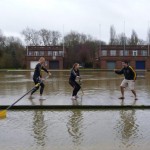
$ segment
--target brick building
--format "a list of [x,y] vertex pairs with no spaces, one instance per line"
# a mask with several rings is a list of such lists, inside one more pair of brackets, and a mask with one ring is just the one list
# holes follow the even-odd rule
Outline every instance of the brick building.
[[121,61],[124,60],[125,60],[129,61],[130,65],[134,67],[132,68],[139,69],[150,70],[150,55],[149,46],[147,45],[128,45],[124,46],[118,45],[102,45],[99,51],[98,58],[95,63],[95,67],[96,66],[102,69],[112,69],[117,68],[117,69],[122,67]]
[[26,57],[25,57],[27,69],[34,69],[40,57],[44,57],[46,60],[46,62],[47,68],[52,69],[63,69],[64,53],[63,47],[61,46],[27,46],[26,51]]

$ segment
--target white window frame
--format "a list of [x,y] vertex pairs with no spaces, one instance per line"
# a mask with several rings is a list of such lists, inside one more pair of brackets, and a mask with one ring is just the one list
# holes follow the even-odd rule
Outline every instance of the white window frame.
[[110,56],[116,56],[116,50],[110,50]]
[[102,56],[107,56],[107,50],[102,50],[101,53],[102,51]]
[[28,56],[33,56],[33,52],[32,51],[28,51]]
[[63,56],[63,51],[58,51],[58,56]]
[[129,50],[124,50],[124,56],[129,56]]
[[39,56],[39,51],[34,51],[34,56]]
[[119,52],[119,56],[124,56],[124,50],[120,50]]
[[141,53],[142,56],[148,56],[148,54],[147,50],[142,50]]
[[137,50],[133,50],[132,52],[132,56],[138,56],[138,51]]
[[58,51],[53,51],[53,56],[58,56]]
[[44,51],[40,51],[40,56],[44,56]]
[[48,51],[48,56],[53,56],[53,51]]

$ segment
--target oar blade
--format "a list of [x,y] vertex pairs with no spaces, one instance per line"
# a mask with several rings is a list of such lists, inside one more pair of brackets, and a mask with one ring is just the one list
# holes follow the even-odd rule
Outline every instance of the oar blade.
[[5,118],[6,118],[7,110],[4,110],[0,111],[0,119]]

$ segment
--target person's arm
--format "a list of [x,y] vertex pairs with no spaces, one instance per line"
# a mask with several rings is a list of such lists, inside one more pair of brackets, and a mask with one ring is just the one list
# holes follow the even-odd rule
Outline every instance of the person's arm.
[[80,78],[80,73],[78,69],[76,73],[78,75],[76,76]]
[[124,71],[123,73],[124,68],[120,70],[114,70],[116,74],[119,74],[120,75],[124,73]]
[[129,68],[131,72],[133,75],[133,79],[135,82],[137,75],[136,77],[136,72],[134,70],[130,65]]
[[46,69],[46,68],[42,66],[41,70],[42,69],[43,70],[50,75],[52,74]]
[[73,68],[71,71],[71,76],[73,76],[75,78],[77,75],[74,70]]

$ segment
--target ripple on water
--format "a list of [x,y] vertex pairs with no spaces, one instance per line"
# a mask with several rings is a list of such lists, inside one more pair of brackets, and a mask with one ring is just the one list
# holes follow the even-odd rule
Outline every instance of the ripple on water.
[[102,110],[97,111],[79,110],[66,111],[58,110],[53,111],[49,110],[33,110],[31,111],[8,111],[8,115],[6,119],[0,120],[1,138],[0,145],[4,150],[9,148],[12,149],[24,148],[28,149],[32,148],[33,150],[42,149],[49,149],[50,147],[53,149],[67,149],[71,150],[75,149],[88,150],[98,149],[100,148],[104,150],[106,149],[121,150],[119,149],[128,150],[138,150],[142,149],[145,150],[148,148],[150,139],[149,135],[150,133],[150,124],[148,120],[150,114],[150,110],[106,110],[108,111]]

